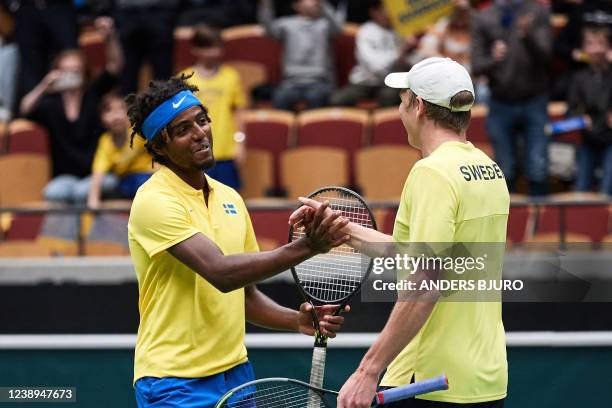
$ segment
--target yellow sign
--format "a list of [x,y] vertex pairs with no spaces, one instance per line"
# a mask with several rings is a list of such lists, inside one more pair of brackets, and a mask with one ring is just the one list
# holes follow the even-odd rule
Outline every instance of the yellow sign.
[[394,28],[399,34],[404,36],[422,33],[434,24],[441,17],[446,16],[451,14],[453,9],[453,0],[384,0],[385,6],[391,18]]

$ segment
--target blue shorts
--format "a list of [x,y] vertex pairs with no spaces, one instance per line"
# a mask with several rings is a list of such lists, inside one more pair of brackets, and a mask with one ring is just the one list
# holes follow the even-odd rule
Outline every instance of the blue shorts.
[[206,174],[216,180],[233,188],[239,192],[241,186],[241,182],[239,172],[236,164],[234,160],[220,160],[216,162],[215,166],[210,169],[206,171]]
[[140,378],[135,384],[135,392],[138,408],[151,407],[159,408],[163,407],[204,408],[212,408],[227,391],[254,379],[254,371],[249,361],[222,373],[202,378],[184,378],[166,377],[162,378],[150,377]]

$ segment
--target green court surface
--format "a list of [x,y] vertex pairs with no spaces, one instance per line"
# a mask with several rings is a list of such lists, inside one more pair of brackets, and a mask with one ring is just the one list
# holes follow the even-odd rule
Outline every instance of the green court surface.
[[[509,394],[506,406],[512,408],[528,408],[599,407],[610,406],[612,399],[612,347],[510,347],[508,351],[509,371]],[[77,388],[77,403],[13,404],[0,404],[0,406],[31,407],[135,407],[132,385],[133,361],[133,351],[129,349],[112,349],[108,350],[0,350],[0,386],[73,386]],[[284,376],[307,380],[310,369],[311,349],[275,349],[255,348],[249,354],[258,378],[273,376]],[[329,349],[328,355],[325,384],[327,388],[338,389],[356,366],[366,349],[360,348]]]

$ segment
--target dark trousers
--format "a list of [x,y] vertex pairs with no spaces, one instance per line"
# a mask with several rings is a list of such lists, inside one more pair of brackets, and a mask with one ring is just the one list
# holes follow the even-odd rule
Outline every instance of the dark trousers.
[[[548,139],[544,132],[544,128],[548,119],[547,106],[547,96],[538,96],[524,102],[510,104],[492,98],[489,105],[489,112],[486,122],[487,131],[493,143],[496,161],[502,170],[508,183],[510,191],[514,191],[514,183],[517,177],[517,168],[519,163],[516,142],[519,136],[523,137],[524,144],[523,163],[529,183],[529,195],[543,195],[548,193]],[[522,133],[516,131],[521,128]]]
[[70,2],[48,2],[44,5],[37,5],[32,1],[23,1],[15,14],[15,39],[19,48],[20,60],[18,95],[17,101],[38,84],[51,68],[51,64],[55,56],[63,50],[77,48],[77,29],[76,14]]
[[137,90],[139,72],[141,66],[146,59],[151,63],[153,72],[153,79],[168,80],[173,74],[173,36],[176,14],[173,9],[165,9],[133,8],[118,10],[115,16],[125,60],[125,66],[121,80],[120,86],[122,94],[128,94]]

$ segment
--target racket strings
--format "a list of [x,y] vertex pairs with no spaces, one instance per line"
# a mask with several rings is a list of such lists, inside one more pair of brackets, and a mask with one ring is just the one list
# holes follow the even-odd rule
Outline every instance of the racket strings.
[[[315,298],[327,302],[338,301],[347,297],[359,286],[364,277],[369,261],[364,256],[347,245],[343,245],[333,249],[328,253],[315,256],[295,267],[296,272],[305,291]],[[370,211],[361,201],[352,195],[341,191],[329,190],[309,198],[321,202],[328,201],[332,210],[339,211],[341,215],[356,224],[372,229],[374,226]],[[293,230],[293,239],[299,239],[305,235],[304,227]]]
[[272,386],[268,384],[247,387],[226,400],[223,406],[229,408],[293,408],[318,407],[325,407],[326,405],[319,394],[310,390],[306,387],[290,383]]

